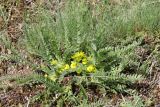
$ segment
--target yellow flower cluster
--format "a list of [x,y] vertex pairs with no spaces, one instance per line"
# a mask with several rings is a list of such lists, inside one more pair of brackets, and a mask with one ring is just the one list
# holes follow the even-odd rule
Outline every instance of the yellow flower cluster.
[[79,62],[84,59],[86,58],[86,57],[85,53],[81,51],[82,52],[76,52],[71,58],[77,62]]
[[59,62],[58,61],[53,59],[51,62],[51,65],[55,65]]
[[77,62],[72,61],[70,66],[71,66],[72,69],[75,69],[77,66]]
[[[95,65],[92,64],[93,60],[92,62],[92,58],[91,56],[87,57],[87,56],[84,52],[80,51],[81,52],[76,52],[72,57],[71,55],[72,62],[71,60],[71,64],[65,64],[62,62],[58,61],[54,59],[49,63],[56,68],[58,75],[63,73],[64,71],[71,72],[77,72],[79,74],[83,72],[81,71],[86,71],[86,73],[93,73],[97,70],[96,69]],[[50,80],[54,81],[58,78],[56,74],[55,72],[55,74],[47,75],[45,75],[45,77],[50,79]]]
[[64,70],[69,70],[70,68],[69,64],[67,64],[64,66]]
[[94,65],[90,65],[87,67],[87,71],[90,72],[94,72],[95,70],[95,66]]
[[[84,52],[81,51],[81,52],[77,52],[71,57],[73,59],[73,62],[71,63],[71,68],[76,68],[78,63],[82,63],[86,67],[86,70],[87,72],[92,73],[92,72],[95,72],[96,69],[95,67],[93,64],[88,65],[90,60],[91,61],[92,59],[91,57],[87,57],[87,55]],[[79,70],[77,72],[80,72],[81,70]],[[87,65],[88,65],[88,66]],[[87,66],[87,67],[86,66]]]

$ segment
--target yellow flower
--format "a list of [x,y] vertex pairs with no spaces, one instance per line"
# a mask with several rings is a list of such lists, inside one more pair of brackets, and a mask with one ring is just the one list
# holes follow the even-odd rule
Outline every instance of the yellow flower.
[[84,65],[88,63],[86,62],[88,62],[86,58],[85,58],[83,59],[82,60],[82,64],[84,64]]
[[77,67],[77,63],[75,62],[71,62],[71,65],[70,65],[72,69],[75,69]]
[[70,66],[67,64],[63,65],[65,66],[60,67],[59,73],[61,73],[66,70],[69,70]]
[[69,70],[70,67],[67,63],[64,67],[65,70]]
[[82,60],[82,58],[86,57],[85,53],[81,51],[82,52],[77,52],[72,56],[72,60],[73,59],[78,62]]
[[79,54],[79,57],[85,57],[86,56],[85,53],[81,51],[82,52],[77,53]]
[[55,74],[53,74],[49,76],[49,79],[53,81],[56,81],[57,77],[57,75]]
[[46,74],[43,76],[46,78],[49,76]]
[[90,65],[87,67],[87,71],[90,72],[94,72],[95,70],[95,66],[94,65]]
[[51,62],[51,65],[55,65],[59,62],[58,61],[53,59]]

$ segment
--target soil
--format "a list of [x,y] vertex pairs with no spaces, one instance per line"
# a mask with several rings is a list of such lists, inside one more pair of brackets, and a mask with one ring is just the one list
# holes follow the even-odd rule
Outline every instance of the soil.
[[[19,38],[23,36],[23,24],[24,20],[23,17],[25,10],[29,8],[33,8],[35,2],[31,1],[32,2],[28,2],[28,0],[20,0],[20,4],[16,4],[13,2],[6,2],[3,0],[1,4],[0,5],[5,6],[4,11],[8,14],[7,19],[7,24],[2,16],[0,16],[0,31],[6,29],[4,34],[10,39],[12,46],[13,44],[16,48],[17,43],[19,40]],[[42,85],[35,85],[31,87],[26,85],[20,86],[14,86],[14,82],[12,81],[4,81],[4,84],[7,84],[7,89],[3,90],[2,88],[0,91],[0,106],[5,107],[9,107],[13,106],[17,107],[19,105],[26,105],[30,102],[30,98],[44,91],[45,87]],[[159,107],[160,103],[160,68],[158,63],[155,63],[153,66],[152,63],[150,68],[152,73],[150,75],[152,76],[148,77],[148,80],[135,84],[137,86],[135,86],[140,92],[143,99],[147,99],[149,97],[153,99],[154,101],[152,106],[154,106]],[[0,62],[0,79],[4,77],[4,76],[19,75],[30,75],[32,74],[32,70],[29,65],[25,65],[12,60],[7,59]],[[151,55],[151,50],[142,46],[146,45],[149,47],[154,47],[157,43],[157,39],[151,37],[147,35],[144,39],[144,42],[141,47],[137,48],[136,52],[137,54],[140,58],[142,62],[150,58],[154,63],[154,60]],[[13,52],[2,44],[0,44],[0,54],[7,55],[13,54],[11,53]],[[120,98],[120,95],[112,95],[112,101],[115,102]],[[40,107],[40,103],[34,102],[36,103],[29,105],[35,107]],[[89,94],[91,98],[92,99],[94,91],[92,89]],[[43,4],[43,2],[40,3]],[[22,51],[24,50],[19,50]]]

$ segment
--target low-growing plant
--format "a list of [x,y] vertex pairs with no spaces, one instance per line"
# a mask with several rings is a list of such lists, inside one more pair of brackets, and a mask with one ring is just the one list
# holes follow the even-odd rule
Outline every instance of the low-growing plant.
[[[133,2],[134,6],[128,5],[117,5],[119,7],[111,6],[105,2],[101,2],[95,6],[95,5],[91,3],[84,0],[77,1],[75,0],[69,0],[61,7],[57,6],[57,12],[53,15],[49,10],[40,8],[37,12],[37,22],[31,23],[27,19],[25,25],[25,37],[24,39],[25,45],[29,53],[38,56],[43,62],[43,64],[37,64],[37,67],[45,73],[38,81],[40,81],[46,85],[48,94],[55,96],[53,97],[57,96],[53,102],[60,106],[67,105],[78,105],[82,103],[84,98],[87,101],[85,102],[99,100],[95,96],[89,97],[89,92],[92,91],[99,95],[103,97],[108,93],[125,93],[130,94],[134,90],[132,85],[137,82],[144,79],[142,72],[148,68],[148,66],[142,67],[143,66],[135,54],[135,50],[137,46],[141,45],[142,41],[142,37],[137,34],[148,31],[153,23],[155,23],[153,31],[157,31],[158,26],[159,26],[157,22],[158,18],[156,17],[150,17],[157,13],[157,11],[151,12],[152,9],[150,8],[146,10],[146,6],[141,7],[141,2]],[[149,12],[147,18],[142,16],[147,13],[145,11]],[[148,21],[143,22],[144,19]],[[120,10],[126,10],[121,12]]]
[[[135,49],[143,44],[143,38],[145,34],[158,34],[160,26],[159,20],[160,18],[159,11],[160,9],[159,2],[155,0],[151,1],[147,0],[127,1],[121,2],[118,4],[110,4],[109,0],[98,1],[95,6],[95,1],[87,0],[69,0],[62,4],[56,4],[55,13],[45,7],[38,7],[33,11],[36,11],[34,15],[34,21],[30,18],[30,14],[25,14],[24,31],[24,37],[20,44],[23,49],[27,49],[28,53],[32,56],[34,56],[40,59],[42,63],[36,63],[32,60],[25,59],[23,53],[19,53],[12,45],[8,38],[4,37],[1,33],[0,38],[0,42],[12,51],[12,55],[0,54],[0,61],[5,60],[13,60],[30,62],[34,70],[39,71],[43,75],[36,74],[24,77],[19,76],[15,77],[6,76],[0,80],[0,85],[4,79],[9,80],[14,78],[19,85],[32,84],[34,81],[45,85],[45,91],[35,96],[31,101],[40,101],[45,105],[57,106],[61,107],[66,106],[105,106],[105,97],[113,93],[120,94],[131,94],[134,98],[134,100],[130,100],[122,99],[124,100],[121,104],[122,107],[135,106],[140,107],[144,105],[140,97],[132,94],[136,91],[134,86],[136,82],[143,80],[145,75],[149,74],[150,58],[144,61],[140,61],[135,52]],[[157,59],[159,58],[159,46],[157,46],[150,55]],[[7,23],[8,18],[3,12],[0,12]]]
[[[50,63],[51,70],[50,72],[46,72],[45,77],[50,79],[54,81],[55,81],[60,78],[61,75],[65,75],[63,76],[70,74],[76,74],[77,76],[79,75],[83,76],[87,76],[88,74],[96,72],[96,68],[95,66],[94,59],[90,56],[88,57],[85,53],[81,51],[76,53],[71,57],[70,62],[66,63],[62,59],[56,60],[58,59],[52,59]],[[46,69],[46,68],[42,66],[42,70],[45,71],[49,71],[44,69]]]
[[144,100],[143,102],[142,98],[137,95],[133,95],[133,98],[131,99],[127,99],[123,98],[123,100],[120,105],[120,107],[145,107]]

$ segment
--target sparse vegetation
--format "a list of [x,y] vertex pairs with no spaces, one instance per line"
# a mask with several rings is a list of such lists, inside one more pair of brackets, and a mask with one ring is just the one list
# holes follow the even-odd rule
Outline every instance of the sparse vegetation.
[[[7,107],[13,105],[21,106],[25,105],[27,106],[74,107],[103,107],[107,106],[130,107],[150,107],[158,104],[160,100],[157,95],[160,91],[158,87],[160,83],[158,78],[160,65],[160,53],[159,49],[160,27],[160,2],[157,0],[135,0],[83,0],[51,1],[49,0],[45,1],[41,0],[33,1],[27,1],[23,2],[20,0],[11,2],[8,0],[8,2],[3,1],[0,6],[0,30],[0,82],[1,86],[0,86],[2,98],[0,98],[0,106]],[[17,13],[12,9],[17,7],[22,15],[15,19],[13,15]],[[17,98],[10,97],[15,93],[21,94]],[[11,26],[15,28],[17,32],[11,31]],[[8,8],[10,4],[13,8]],[[19,22],[19,26],[15,24]],[[7,103],[10,99],[11,103]],[[23,98],[23,101],[18,100]],[[9,97],[2,97],[6,95]]]

